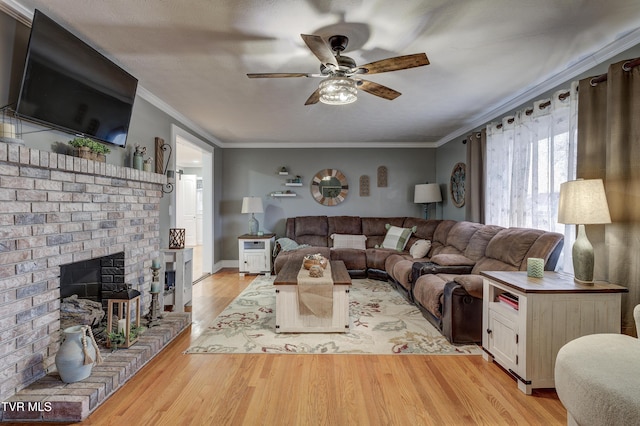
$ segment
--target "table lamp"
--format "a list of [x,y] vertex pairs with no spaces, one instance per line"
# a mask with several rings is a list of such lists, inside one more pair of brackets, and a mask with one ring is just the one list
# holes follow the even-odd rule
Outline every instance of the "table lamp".
[[441,202],[442,198],[440,188],[437,183],[427,183],[425,184],[421,184],[415,185],[414,196],[414,203],[423,203],[425,207],[425,219],[428,219],[428,204],[435,202]]
[[241,213],[250,213],[251,215],[249,219],[249,235],[257,235],[259,228],[259,223],[254,214],[263,212],[263,208],[262,199],[259,197],[243,197],[243,200]]
[[572,250],[574,273],[574,280],[581,284],[593,284],[594,256],[593,247],[586,235],[585,224],[601,224],[612,223],[602,179],[591,179],[585,180],[579,179],[561,184],[558,211],[558,223],[578,225],[578,232]]

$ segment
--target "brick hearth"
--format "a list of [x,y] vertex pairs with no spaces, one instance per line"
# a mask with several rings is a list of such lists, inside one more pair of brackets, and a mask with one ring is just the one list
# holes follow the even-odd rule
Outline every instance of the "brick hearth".
[[5,401],[5,406],[0,418],[3,421],[38,422],[77,422],[83,420],[103,402],[132,377],[191,323],[191,313],[165,313],[164,318],[160,320],[160,325],[148,329],[131,348],[112,351],[107,349],[100,351],[105,361],[94,367],[90,376],[79,382],[68,384],[63,383],[56,372],[45,376]]
[[161,190],[167,179],[162,175],[29,148],[20,145],[0,143],[0,342],[0,401],[7,401],[20,390],[55,370],[54,358],[61,342],[60,323],[60,265],[124,252],[124,282],[142,293],[142,314],[146,313],[150,304],[151,266],[152,259],[159,257],[159,225]]

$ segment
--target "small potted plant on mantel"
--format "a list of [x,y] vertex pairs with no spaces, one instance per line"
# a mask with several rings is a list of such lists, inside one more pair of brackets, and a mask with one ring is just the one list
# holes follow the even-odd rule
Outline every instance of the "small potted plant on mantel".
[[81,158],[91,159],[100,162],[106,162],[106,155],[111,151],[106,146],[92,139],[84,137],[77,137],[70,141],[69,142],[70,145],[77,149],[77,156]]

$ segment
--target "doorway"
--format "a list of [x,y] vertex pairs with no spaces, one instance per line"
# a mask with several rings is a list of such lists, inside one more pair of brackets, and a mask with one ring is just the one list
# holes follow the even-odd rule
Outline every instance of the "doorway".
[[174,125],[173,132],[176,150],[175,163],[176,177],[175,210],[175,216],[172,218],[178,228],[185,228],[185,246],[193,248],[193,272],[194,282],[209,275],[213,272],[213,169],[213,148],[199,139]]

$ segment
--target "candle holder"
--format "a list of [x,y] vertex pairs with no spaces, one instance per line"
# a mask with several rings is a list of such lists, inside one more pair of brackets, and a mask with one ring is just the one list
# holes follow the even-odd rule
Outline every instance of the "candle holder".
[[[119,322],[124,319],[124,330],[118,330],[118,334],[124,334],[124,343],[111,342],[111,338],[107,338],[107,347],[111,347],[116,345],[120,347],[127,348],[134,344],[138,340],[137,331],[135,337],[132,334],[132,326],[138,331],[140,327],[140,293],[134,290],[127,292],[126,298],[116,299],[107,299],[107,331],[110,335],[113,331],[113,318],[116,314]],[[132,318],[132,309],[135,309],[135,317]]]
[[544,275],[544,259],[538,258],[527,258],[527,276],[535,278],[542,278]]
[[21,139],[22,135],[22,122],[16,116],[14,111],[8,107],[5,107],[0,109],[0,142],[19,144],[24,144],[24,141]]
[[159,296],[163,290],[161,287],[160,278],[160,270],[159,263],[154,260],[151,268],[152,272],[151,295],[151,304],[149,312],[147,316],[148,323],[148,327],[160,325],[159,319],[163,318],[160,312],[160,305]]

